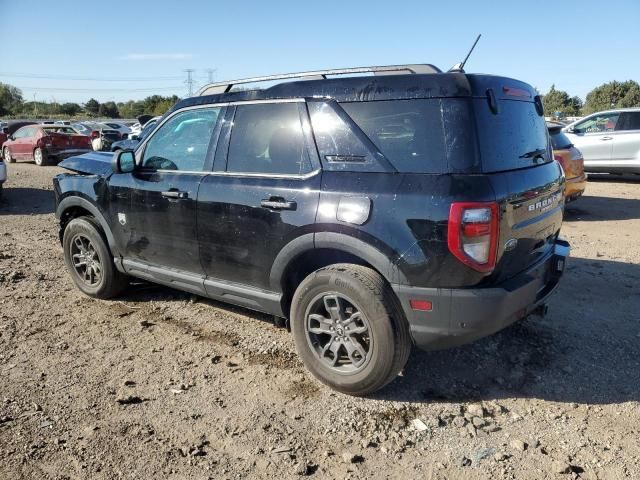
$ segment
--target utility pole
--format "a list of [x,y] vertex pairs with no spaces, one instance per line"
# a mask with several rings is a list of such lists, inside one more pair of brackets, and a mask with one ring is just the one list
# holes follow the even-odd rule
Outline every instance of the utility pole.
[[183,70],[187,73],[187,78],[185,82],[187,84],[188,88],[188,95],[189,97],[193,96],[193,87],[194,79],[193,81],[192,75],[194,71],[194,69],[185,69],[187,70]]
[[213,75],[216,70],[214,69],[206,69],[206,71],[208,75],[208,83],[213,83]]
[[33,94],[34,104],[34,116],[38,117],[37,116],[37,108],[36,97],[36,93]]

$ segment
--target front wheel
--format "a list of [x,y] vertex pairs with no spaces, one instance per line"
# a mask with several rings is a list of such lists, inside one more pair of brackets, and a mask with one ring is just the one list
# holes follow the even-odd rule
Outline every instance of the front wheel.
[[65,263],[74,282],[81,291],[90,296],[103,299],[110,298],[120,293],[127,286],[127,278],[115,268],[112,256],[98,224],[91,217],[80,217],[70,221],[65,228],[63,236],[63,246]]
[[303,280],[294,295],[291,310],[291,324],[297,349],[307,369],[322,382],[341,392],[353,395],[366,395],[383,387],[395,378],[407,362],[411,347],[408,325],[397,299],[385,280],[376,272],[369,268],[351,264],[336,264],[316,271]]
[[5,161],[8,163],[14,163],[15,161],[15,160],[11,155],[11,153],[8,147],[5,147],[4,150],[3,156]]
[[47,155],[45,151],[40,148],[36,148],[33,153],[33,157],[34,161],[37,166],[42,166],[46,165],[47,159]]

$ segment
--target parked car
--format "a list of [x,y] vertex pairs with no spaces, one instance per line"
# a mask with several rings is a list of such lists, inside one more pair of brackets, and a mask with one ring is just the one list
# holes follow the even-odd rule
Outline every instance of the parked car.
[[122,138],[127,138],[128,135],[131,134],[131,128],[127,126],[122,123],[112,121],[108,121],[106,122],[102,122],[104,125],[111,129],[118,131],[121,135]]
[[65,125],[69,126],[71,125],[71,121],[61,120],[57,120],[59,121],[55,121],[54,124],[59,125]]
[[565,192],[565,200],[568,202],[578,199],[584,192],[586,187],[587,179],[584,169],[584,163],[582,154],[571,142],[567,136],[562,130],[565,125],[554,122],[547,122],[547,126],[552,146],[554,159],[560,163],[565,174],[566,183]]
[[9,136],[16,132],[20,128],[26,125],[32,125],[36,122],[24,121],[9,121],[0,131],[0,158],[3,158],[4,152],[3,148],[4,142],[8,140]]
[[597,172],[621,174],[628,173],[640,174],[640,108],[631,108],[627,109],[618,109],[595,113],[566,126],[563,130],[569,139],[583,154],[585,170],[589,172]]
[[18,160],[30,159],[34,161],[36,165],[42,166],[52,162],[57,162],[70,156],[77,155],[91,151],[91,138],[78,134],[74,129],[68,126],[48,124],[21,126],[3,145],[3,157],[8,164]]
[[122,134],[118,131],[111,128],[104,124],[97,122],[79,122],[71,125],[78,133],[89,136],[92,141],[92,146],[95,151],[109,151],[111,147],[112,143],[122,140]]
[[130,127],[131,131],[130,136],[134,135],[138,135],[142,132],[142,128],[147,125],[145,124],[153,118],[157,118],[150,115],[144,114],[137,117],[137,122],[133,123]]
[[111,145],[111,151],[116,151],[126,149],[135,149],[140,142],[151,132],[158,121],[162,117],[154,117],[146,123],[144,127],[139,135],[133,135],[129,138],[116,142]]
[[[263,90],[231,91],[234,86],[257,82],[251,79],[206,85],[196,96],[178,102],[134,151],[122,150],[111,155],[94,153],[66,160],[61,165],[72,172],[58,175],[53,180],[65,262],[76,287],[92,297],[109,298],[127,290],[127,276],[137,277],[288,319],[299,354],[307,368],[321,381],[342,392],[359,395],[375,391],[394,379],[406,363],[413,344],[429,350],[462,344],[493,333],[534,312],[542,313],[563,272],[570,245],[559,237],[564,207],[564,174],[552,157],[540,98],[529,84],[499,76],[444,73],[429,64],[320,71],[263,78],[282,82]],[[365,72],[384,75],[361,76]]]

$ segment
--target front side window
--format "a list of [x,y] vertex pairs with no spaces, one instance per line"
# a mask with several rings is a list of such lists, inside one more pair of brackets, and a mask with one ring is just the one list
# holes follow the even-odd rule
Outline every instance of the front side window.
[[296,103],[278,103],[268,104],[262,104],[242,105],[238,106],[234,117],[227,159],[227,171],[241,173],[286,174],[304,174],[311,170],[310,163],[304,143],[304,139],[298,106]]
[[189,110],[178,113],[171,118],[158,129],[146,145],[143,156],[142,166],[146,168],[166,170],[195,171],[202,171],[204,166],[211,137],[221,109],[218,107]]
[[25,138],[30,136],[31,128],[32,127],[23,127],[16,131],[13,135],[14,139],[16,139]]
[[619,113],[613,113],[611,114],[604,114],[591,117],[577,124],[574,128],[574,133],[598,133],[613,132],[616,128],[619,117]]

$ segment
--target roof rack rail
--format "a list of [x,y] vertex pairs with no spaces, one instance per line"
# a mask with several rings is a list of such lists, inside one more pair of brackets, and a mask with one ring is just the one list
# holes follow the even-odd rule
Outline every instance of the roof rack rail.
[[439,68],[430,64],[408,64],[406,65],[376,66],[311,71],[256,77],[212,83],[207,84],[200,88],[196,95],[197,96],[226,93],[230,91],[234,86],[244,84],[265,82],[277,80],[296,79],[305,79],[310,80],[325,79],[330,75],[346,75],[364,73],[372,73],[375,75],[389,75],[405,73],[414,74],[427,74],[442,73]]

